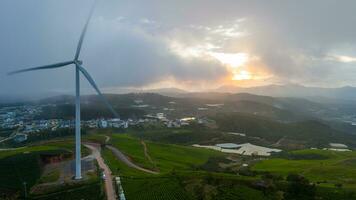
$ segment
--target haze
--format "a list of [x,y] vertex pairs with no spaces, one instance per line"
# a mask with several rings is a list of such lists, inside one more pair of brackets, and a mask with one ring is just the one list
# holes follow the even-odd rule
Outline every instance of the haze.
[[[314,1],[270,1],[206,0],[184,1],[160,0],[146,1],[108,0],[99,2],[88,31],[82,54],[85,66],[105,92],[114,92],[124,88],[153,88],[174,87],[196,91],[206,90],[225,85],[232,85],[245,87],[274,84],[301,84],[307,86],[329,87],[356,86],[356,39],[355,14],[356,2],[350,0],[341,2],[320,0]],[[1,0],[0,5],[0,22],[1,26],[0,37],[0,95],[71,93],[74,83],[73,68],[69,67],[63,70],[53,70],[28,73],[9,77],[5,73],[18,69],[72,59],[78,38],[91,4],[92,0],[63,1],[47,0]],[[89,86],[84,83],[83,88],[91,93]]]

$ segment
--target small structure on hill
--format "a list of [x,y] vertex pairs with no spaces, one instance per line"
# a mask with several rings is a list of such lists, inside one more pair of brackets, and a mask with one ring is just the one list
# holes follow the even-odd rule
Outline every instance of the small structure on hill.
[[216,146],[221,148],[224,149],[238,149],[240,146],[234,143],[225,143],[221,144],[216,144]]
[[330,147],[335,148],[348,148],[348,146],[344,144],[338,143],[329,143]]
[[240,144],[228,143],[225,143],[221,144],[217,144],[213,146],[211,145],[200,145],[196,144],[192,146],[196,147],[205,148],[216,150],[219,151],[226,153],[231,153],[243,155],[254,156],[270,156],[272,152],[273,153],[281,152],[283,150],[259,146],[248,143]]
[[348,149],[348,146],[344,144],[338,143],[329,143],[329,144],[331,148],[323,148],[323,150],[329,150],[334,151],[345,152],[350,151],[352,150]]

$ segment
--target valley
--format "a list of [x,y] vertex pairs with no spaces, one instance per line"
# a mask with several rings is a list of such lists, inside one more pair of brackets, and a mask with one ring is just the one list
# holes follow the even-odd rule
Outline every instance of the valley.
[[[224,95],[202,95],[198,97],[171,97],[154,94],[129,94],[125,95],[108,95],[108,99],[118,111],[128,107],[120,120],[111,119],[94,97],[88,96],[83,99],[83,140],[82,153],[85,178],[79,182],[73,181],[74,171],[74,143],[73,130],[70,126],[53,130],[42,129],[35,133],[27,133],[28,140],[18,142],[11,138],[2,143],[3,149],[0,153],[0,161],[3,167],[1,178],[3,182],[14,182],[0,187],[2,198],[26,197],[30,199],[49,199],[54,195],[59,199],[66,199],[79,195],[85,199],[105,199],[108,190],[106,184],[113,187],[117,196],[123,195],[128,199],[229,199],[233,197],[239,199],[280,199],[289,195],[300,195],[299,199],[306,199],[305,195],[323,199],[355,199],[356,180],[353,163],[355,157],[356,137],[353,132],[354,127],[348,127],[346,122],[319,117],[318,113],[334,109],[326,105],[301,99],[268,97],[248,94]],[[33,106],[45,105],[29,120],[51,120],[54,116],[58,119],[69,120],[73,119],[72,97],[57,97],[20,105]],[[120,176],[120,186],[101,177],[103,172],[90,152],[94,149],[92,145],[99,147],[103,162],[111,169],[106,171],[106,178],[114,179]],[[11,134],[14,129],[19,133],[23,130],[20,125],[16,125],[19,115],[15,112],[14,118],[15,128],[7,127],[2,135]],[[305,188],[310,193],[300,193],[291,190],[296,186]],[[83,192],[97,187],[95,195],[87,192],[82,196]],[[23,169],[20,162],[33,163]],[[115,126],[122,121],[128,126]],[[343,117],[344,112],[332,114]]]

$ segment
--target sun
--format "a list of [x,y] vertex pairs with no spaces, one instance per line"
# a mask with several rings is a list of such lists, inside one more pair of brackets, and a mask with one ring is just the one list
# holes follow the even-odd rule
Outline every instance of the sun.
[[245,53],[236,53],[232,54],[228,53],[212,53],[211,56],[220,61],[220,62],[228,67],[232,74],[232,76],[231,80],[249,80],[253,78],[250,72],[241,68],[245,68],[247,63],[249,60],[249,55]]

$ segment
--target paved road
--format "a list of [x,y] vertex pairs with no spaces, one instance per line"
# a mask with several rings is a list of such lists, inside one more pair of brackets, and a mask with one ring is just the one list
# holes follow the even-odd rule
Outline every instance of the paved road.
[[25,149],[26,147],[25,145],[25,147],[11,148],[6,148],[0,149],[0,151],[9,151],[16,150]]
[[110,141],[110,137],[106,135],[105,136],[106,140],[105,138],[105,143],[108,143]]
[[109,168],[104,162],[103,158],[101,157],[100,150],[100,144],[92,143],[84,143],[84,147],[85,146],[93,151],[92,152],[98,163],[101,169],[103,169],[104,173],[106,177],[105,181],[105,185],[107,198],[109,200],[116,200],[116,194],[113,185],[113,180],[110,169]]
[[4,142],[11,139],[15,138],[16,134],[17,133],[12,133],[10,136],[1,140],[0,139],[0,143]]
[[128,166],[144,172],[154,174],[158,174],[158,172],[157,172],[143,168],[137,165],[128,159],[121,151],[114,147],[109,145],[106,145],[106,147],[112,151],[117,158],[123,162]]

